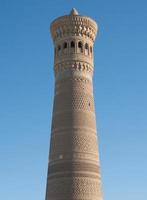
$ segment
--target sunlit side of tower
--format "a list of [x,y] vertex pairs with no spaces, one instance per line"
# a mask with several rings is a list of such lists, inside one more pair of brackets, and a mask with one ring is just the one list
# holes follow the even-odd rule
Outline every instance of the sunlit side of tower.
[[72,9],[70,15],[60,17],[53,21],[51,25],[51,32],[55,49],[54,67],[55,77],[55,88],[51,136],[48,171],[46,194],[46,200],[102,200],[101,189],[101,184],[98,149],[97,140],[96,123],[93,94],[93,46],[97,31],[97,25],[95,21],[88,17],[79,15],[75,9]]

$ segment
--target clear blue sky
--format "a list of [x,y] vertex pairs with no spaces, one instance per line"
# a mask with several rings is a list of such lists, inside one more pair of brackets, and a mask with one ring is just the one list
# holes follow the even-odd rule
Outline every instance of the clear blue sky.
[[49,25],[56,17],[70,13],[71,7],[76,7],[81,15],[89,15],[97,21],[99,25],[99,32],[95,44],[95,74],[94,79],[95,97],[97,120],[97,125],[99,133],[101,166],[103,185],[103,189],[105,200],[147,200],[147,2],[144,0],[112,0],[110,1],[94,0],[5,0],[0,0],[0,200],[44,200],[45,194],[49,142],[53,96],[53,46],[49,32]]

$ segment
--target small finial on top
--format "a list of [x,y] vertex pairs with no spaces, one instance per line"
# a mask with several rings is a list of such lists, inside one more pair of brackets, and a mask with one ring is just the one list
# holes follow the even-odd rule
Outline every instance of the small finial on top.
[[78,15],[78,11],[74,8],[73,7],[70,13],[70,15]]

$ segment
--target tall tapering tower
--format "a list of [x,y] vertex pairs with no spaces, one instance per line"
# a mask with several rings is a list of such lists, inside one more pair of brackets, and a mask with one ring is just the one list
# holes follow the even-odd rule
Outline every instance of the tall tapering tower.
[[53,21],[51,25],[51,32],[54,43],[55,49],[54,71],[55,73],[55,91],[52,122],[51,137],[48,171],[46,194],[46,200],[102,200],[101,189],[101,184],[97,138],[95,112],[93,94],[93,84],[92,80],[93,76],[93,46],[97,31],[97,25],[95,21],[88,17],[79,15],[75,9],[72,9],[69,15],[62,16]]

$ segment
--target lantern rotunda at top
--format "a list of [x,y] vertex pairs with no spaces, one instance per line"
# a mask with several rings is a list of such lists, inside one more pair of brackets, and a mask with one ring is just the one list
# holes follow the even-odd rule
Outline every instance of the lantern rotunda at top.
[[53,41],[62,39],[63,37],[76,36],[84,37],[89,39],[93,41],[94,42],[96,36],[97,30],[97,25],[95,21],[89,17],[79,15],[78,11],[74,8],[73,8],[70,13],[69,15],[62,16],[54,20],[51,25],[51,32],[53,40]]

